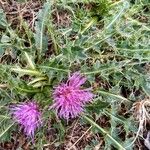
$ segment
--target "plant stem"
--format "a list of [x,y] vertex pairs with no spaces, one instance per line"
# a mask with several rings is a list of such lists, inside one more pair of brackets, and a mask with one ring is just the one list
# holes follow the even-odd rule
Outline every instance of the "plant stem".
[[88,117],[84,115],[83,114],[83,118],[88,121],[91,125],[95,126],[96,128],[100,130],[101,133],[109,138],[119,149],[120,150],[127,150],[119,143],[108,133],[96,123]]

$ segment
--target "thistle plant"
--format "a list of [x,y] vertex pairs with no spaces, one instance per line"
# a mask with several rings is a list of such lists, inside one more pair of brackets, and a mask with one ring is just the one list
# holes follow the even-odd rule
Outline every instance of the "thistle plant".
[[[19,2],[19,1],[0,1],[3,7],[0,10],[0,113],[0,146],[3,149],[9,149],[5,143],[12,141],[11,145],[18,143],[19,136],[23,134],[29,149],[93,149],[109,150],[114,149],[129,150],[150,148],[149,139],[150,133],[148,128],[150,120],[149,108],[150,86],[150,45],[149,41],[150,37],[150,12],[148,0],[134,0],[130,1],[126,0],[69,0],[65,1],[61,0],[57,1],[47,0]],[[18,144],[17,148],[22,150],[23,146]],[[35,145],[31,144],[33,140]]]

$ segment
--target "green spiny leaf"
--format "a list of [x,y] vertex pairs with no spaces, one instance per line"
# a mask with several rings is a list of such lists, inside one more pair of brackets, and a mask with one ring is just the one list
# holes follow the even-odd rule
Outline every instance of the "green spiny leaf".
[[48,38],[45,33],[46,25],[48,22],[48,21],[50,18],[51,2],[50,3],[49,1],[45,3],[43,7],[38,13],[38,19],[37,17],[38,21],[35,24],[35,32],[36,32],[34,36],[35,38],[35,42],[38,54],[38,59],[39,61],[44,51],[45,52],[48,48]]

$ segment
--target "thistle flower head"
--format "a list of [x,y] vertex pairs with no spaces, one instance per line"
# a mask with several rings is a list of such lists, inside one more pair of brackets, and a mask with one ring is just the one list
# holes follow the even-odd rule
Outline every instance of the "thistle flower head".
[[86,79],[85,77],[81,76],[82,75],[78,72],[76,72],[70,77],[69,77],[68,81],[57,86],[54,91],[53,96],[54,100],[54,104],[50,107],[53,108],[54,108],[60,117],[68,120],[69,118],[73,118],[77,116],[82,112],[84,111],[84,105],[88,102],[92,100],[93,96],[91,89],[84,89],[80,86],[83,85],[85,83]]
[[24,132],[25,134],[33,139],[35,132],[36,129],[40,126],[42,122],[41,121],[41,113],[39,112],[38,105],[34,102],[26,102],[28,103],[24,103],[12,106],[11,111],[12,115],[14,120],[19,123],[24,130]]

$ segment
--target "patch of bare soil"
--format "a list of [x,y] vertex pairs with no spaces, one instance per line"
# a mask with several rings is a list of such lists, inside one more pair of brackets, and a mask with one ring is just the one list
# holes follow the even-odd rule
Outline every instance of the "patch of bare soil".
[[53,14],[53,21],[57,28],[58,27],[69,27],[71,24],[71,17],[70,13],[66,10],[62,10],[64,9],[60,10],[56,9]]
[[8,22],[12,25],[10,26],[14,28],[19,27],[23,20],[26,20],[24,21],[28,22],[30,28],[31,27],[33,29],[35,21],[37,17],[37,13],[42,7],[41,2],[39,1],[30,0],[30,1],[24,3],[20,3],[13,0],[0,0],[0,4],[6,15]]
[[0,150],[16,150],[18,148],[22,148],[24,150],[33,150],[29,147],[31,147],[30,143],[28,142],[24,135],[25,134],[14,132],[13,131],[11,140],[3,143],[0,143]]

